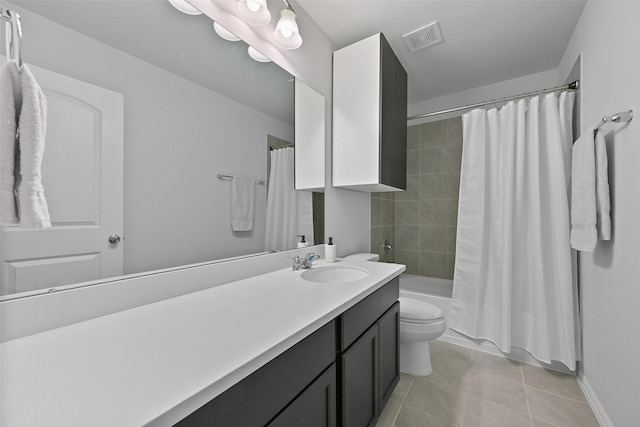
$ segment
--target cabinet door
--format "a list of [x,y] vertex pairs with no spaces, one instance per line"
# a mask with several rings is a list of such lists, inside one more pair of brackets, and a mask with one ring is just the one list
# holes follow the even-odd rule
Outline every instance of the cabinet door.
[[335,364],[333,364],[306,389],[267,426],[271,427],[336,427],[336,371]]
[[399,334],[399,302],[396,302],[380,319],[378,323],[379,345],[379,396],[380,400],[379,404],[380,412],[384,408],[399,380],[399,346],[398,342]]
[[341,357],[340,371],[342,388],[341,405],[339,409],[342,427],[363,427],[374,426],[377,420],[378,410],[378,335],[378,327],[375,323],[371,328],[352,345]]

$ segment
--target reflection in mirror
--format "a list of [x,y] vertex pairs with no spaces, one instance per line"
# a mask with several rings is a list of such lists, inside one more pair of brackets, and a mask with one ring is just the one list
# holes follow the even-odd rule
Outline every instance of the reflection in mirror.
[[[49,110],[43,176],[53,227],[45,230],[28,230],[2,226],[0,234],[0,274],[2,299],[28,295],[84,282],[251,254],[265,252],[267,186],[256,183],[267,179],[267,141],[273,138],[290,142],[294,141],[293,77],[272,63],[258,63],[249,58],[244,42],[230,42],[217,37],[209,17],[183,15],[165,1],[88,1],[30,0],[6,2],[2,5],[21,14],[23,33],[23,58],[46,93]],[[255,179],[253,221],[250,231],[232,231],[232,182],[216,177],[220,174]]]

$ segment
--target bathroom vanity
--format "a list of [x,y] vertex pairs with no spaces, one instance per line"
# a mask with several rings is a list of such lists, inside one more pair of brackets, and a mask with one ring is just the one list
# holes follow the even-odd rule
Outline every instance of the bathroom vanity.
[[[351,267],[367,272],[366,277],[343,283],[318,283],[303,279],[304,271],[291,271],[290,267],[58,328],[4,342],[0,346],[3,367],[0,425],[28,425],[103,426],[182,425],[366,426],[374,424],[398,380],[398,277],[405,267],[400,265],[354,261],[335,263],[332,267]],[[329,265],[319,261],[312,269],[324,268]]]

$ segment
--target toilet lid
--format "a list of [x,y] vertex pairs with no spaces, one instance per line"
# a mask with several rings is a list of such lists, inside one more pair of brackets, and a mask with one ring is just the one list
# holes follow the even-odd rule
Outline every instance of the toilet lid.
[[411,298],[401,297],[399,298],[400,306],[400,319],[403,320],[414,323],[418,323],[436,320],[442,318],[443,316],[442,310],[436,306],[426,302]]

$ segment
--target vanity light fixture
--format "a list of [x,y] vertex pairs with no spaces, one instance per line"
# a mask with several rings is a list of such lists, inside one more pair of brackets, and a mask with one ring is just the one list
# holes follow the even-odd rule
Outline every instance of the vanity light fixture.
[[193,15],[198,15],[202,14],[202,12],[184,0],[168,0],[172,6],[176,8],[178,10],[186,14]]
[[254,60],[258,62],[264,63],[271,62],[271,60],[256,49],[252,46],[248,46],[248,53],[250,57]]
[[253,25],[265,25],[269,23],[271,19],[271,15],[267,6],[266,0],[238,0],[237,5],[238,14],[242,20]]
[[300,36],[298,26],[296,22],[296,15],[288,2],[285,0],[286,8],[281,11],[281,16],[277,24],[273,35],[275,43],[280,47],[284,49],[298,49],[302,44],[302,37]]
[[222,38],[228,41],[232,41],[233,42],[242,40],[230,31],[228,30],[217,22],[214,21],[213,24],[214,29],[217,34]]

